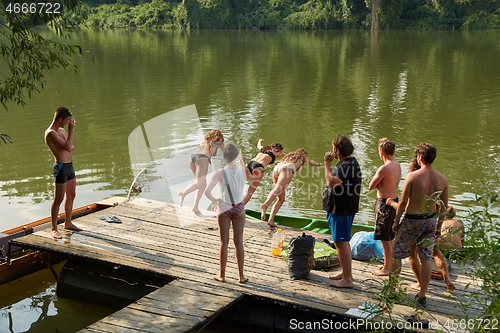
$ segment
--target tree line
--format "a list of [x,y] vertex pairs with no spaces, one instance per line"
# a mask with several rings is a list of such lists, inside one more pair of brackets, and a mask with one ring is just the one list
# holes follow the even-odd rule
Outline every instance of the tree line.
[[113,28],[136,28],[199,29],[292,29],[329,30],[333,29],[354,30],[364,29],[379,30],[486,30],[500,29],[500,0],[179,0],[84,0],[85,8],[84,17],[74,18],[92,27]]

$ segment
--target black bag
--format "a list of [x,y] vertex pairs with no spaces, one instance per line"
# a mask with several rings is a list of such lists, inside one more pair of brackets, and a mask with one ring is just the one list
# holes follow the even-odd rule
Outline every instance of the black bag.
[[295,236],[291,238],[288,247],[287,261],[289,274],[292,280],[297,280],[303,278],[308,275],[313,267],[314,263],[314,251],[315,239],[313,236],[304,234],[303,232],[302,236]]
[[334,189],[329,187],[330,186],[326,185],[322,195],[322,209],[326,211],[327,212],[333,212],[334,208]]

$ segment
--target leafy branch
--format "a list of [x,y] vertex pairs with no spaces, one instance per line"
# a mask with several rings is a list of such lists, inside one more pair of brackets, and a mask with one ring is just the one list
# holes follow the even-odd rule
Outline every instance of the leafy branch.
[[33,92],[39,92],[47,84],[43,73],[58,68],[71,69],[76,70],[76,66],[71,62],[70,57],[74,55],[82,55],[82,47],[59,41],[47,39],[41,35],[35,27],[42,26],[47,26],[53,30],[58,37],[69,38],[72,26],[68,13],[74,13],[81,5],[80,0],[61,0],[63,10],[59,13],[38,11],[32,13],[28,10],[24,12],[15,12],[12,8],[14,3],[23,4],[18,1],[0,0],[0,54],[7,65],[9,71],[0,73],[0,102],[7,109],[7,102],[12,101],[20,105],[25,105],[25,91],[30,98]]

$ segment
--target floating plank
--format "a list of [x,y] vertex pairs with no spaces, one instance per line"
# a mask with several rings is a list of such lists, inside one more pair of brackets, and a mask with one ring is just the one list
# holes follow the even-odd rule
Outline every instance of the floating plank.
[[90,326],[79,332],[188,332],[202,325],[242,299],[243,294],[237,292],[215,291],[202,285],[196,285],[189,281],[176,280],[154,292]]

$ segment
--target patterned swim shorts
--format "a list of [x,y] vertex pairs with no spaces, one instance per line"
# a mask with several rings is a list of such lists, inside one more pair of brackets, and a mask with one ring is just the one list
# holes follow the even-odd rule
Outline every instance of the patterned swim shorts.
[[419,254],[420,257],[425,260],[429,260],[433,259],[433,253],[435,241],[435,237],[437,222],[437,218],[412,219],[404,218],[401,222],[399,229],[396,234],[393,251],[393,257],[396,259],[401,259],[409,257],[411,253],[412,246],[416,242]]

